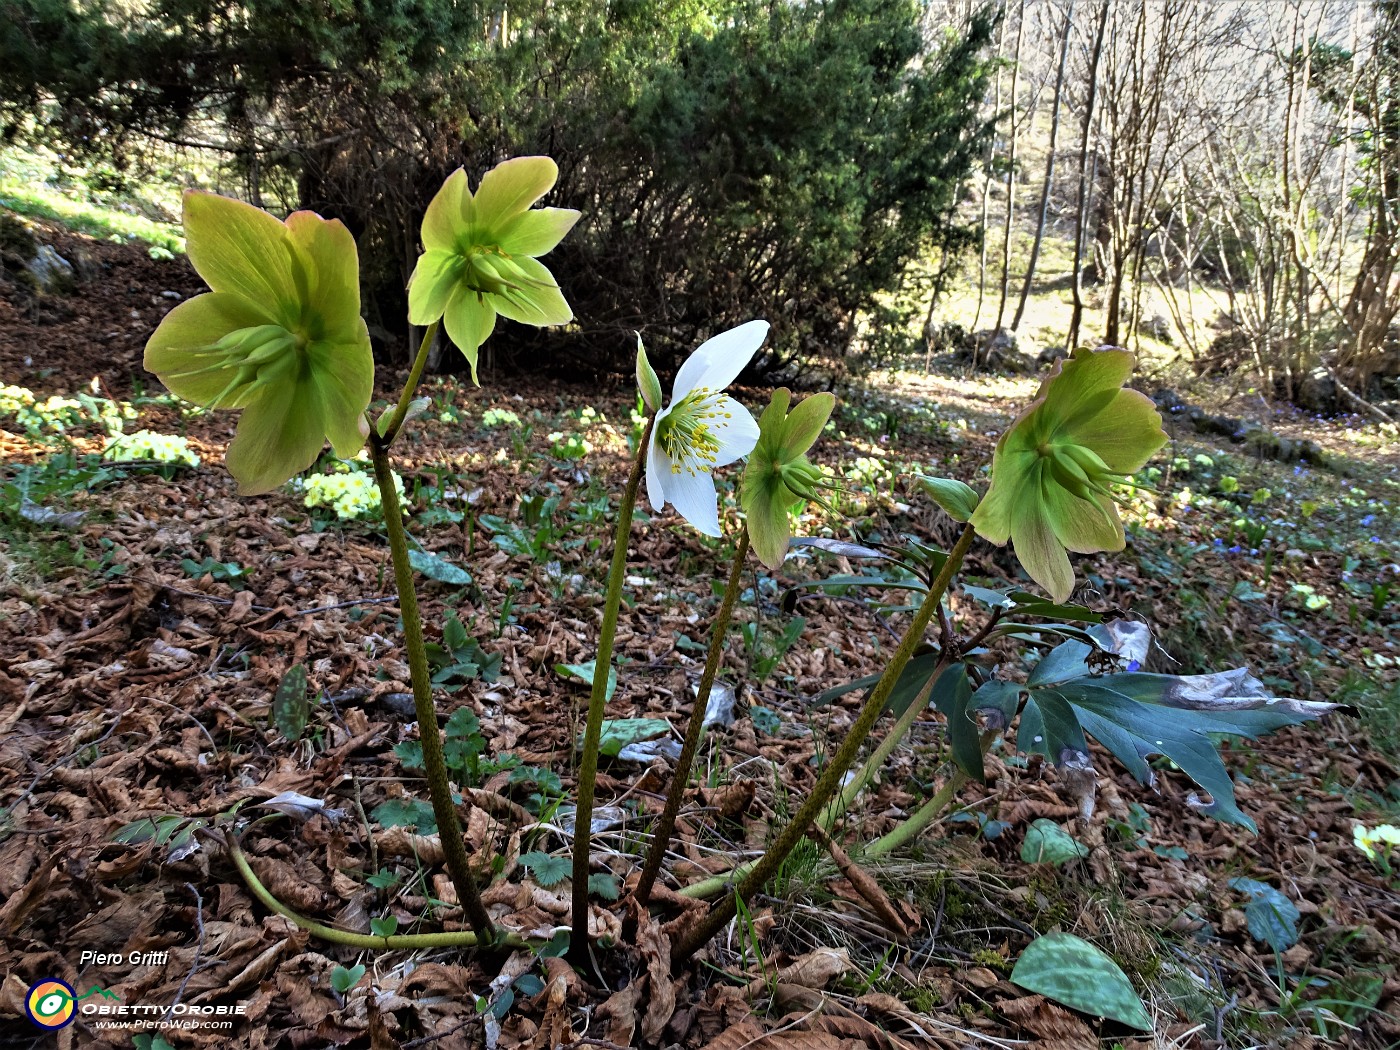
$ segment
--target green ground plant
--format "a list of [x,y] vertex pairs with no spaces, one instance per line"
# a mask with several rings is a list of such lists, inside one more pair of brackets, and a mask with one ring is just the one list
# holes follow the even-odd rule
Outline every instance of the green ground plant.
[[[591,831],[600,756],[657,734],[646,719],[608,720],[605,709],[620,675],[613,653],[637,498],[644,492],[654,520],[669,506],[719,550],[733,549],[697,693],[709,698],[726,646],[749,554],[774,569],[794,550],[874,568],[824,581],[858,595],[879,584],[884,613],[908,617],[879,674],[826,691],[864,693],[852,724],[820,754],[819,774],[759,857],[678,891],[704,903],[671,940],[671,963],[680,966],[746,909],[763,888],[799,878],[817,852],[808,833],[832,829],[879,774],[912,725],[932,707],[945,722],[952,771],[925,791],[908,820],[860,849],[870,859],[900,852],[949,809],[960,787],[984,779],[986,754],[998,745],[1059,769],[1065,777],[1092,777],[1091,736],[1143,784],[1169,763],[1208,795],[1200,808],[1223,821],[1253,829],[1217,751],[1217,739],[1254,737],[1320,716],[1334,705],[1278,698],[1243,669],[1192,675],[1147,673],[1150,625],[1106,618],[1068,600],[1075,581],[1068,552],[1122,551],[1138,473],[1167,440],[1150,400],[1125,388],[1134,360],[1124,349],[1083,350],[1059,362],[998,442],[985,492],[953,478],[925,478],[927,504],[961,527],[947,550],[909,537],[868,544],[793,535],[795,512],[814,504],[840,519],[851,493],[807,459],[833,411],[835,399],[819,393],[796,403],[781,389],[758,419],[725,391],[769,337],[767,322],[751,321],[707,339],[676,371],[669,401],[639,339],[635,367],[645,417],[619,503],[594,660],[561,668],[590,688],[574,790],[572,858],[533,850],[524,866],[539,884],[568,885],[573,899],[569,958],[590,966],[589,901],[607,897],[612,876],[596,864]],[[173,309],[147,346],[147,365],[182,397],[243,413],[227,464],[245,493],[268,491],[314,463],[328,438],[345,461],[368,447],[398,593],[420,739],[395,749],[406,767],[424,772],[430,802],[398,798],[374,810],[376,821],[436,830],[470,933],[347,933],[296,914],[260,883],[239,846],[250,824],[237,816],[216,830],[255,897],[316,936],[356,948],[560,947],[496,925],[482,901],[480,880],[499,870],[496,857],[467,857],[454,792],[507,770],[546,807],[563,782],[553,770],[523,772],[504,757],[489,758],[475,714],[459,706],[439,730],[438,699],[478,676],[489,681],[500,665],[454,616],[437,643],[427,642],[416,596],[416,575],[466,588],[471,575],[441,558],[411,549],[390,454],[396,442],[432,404],[416,390],[441,323],[472,362],[501,317],[532,325],[563,324],[570,311],[561,291],[539,259],[566,235],[577,214],[532,206],[554,183],[554,162],[534,156],[505,162],[485,174],[474,192],[462,171],[451,177],[424,220],[425,254],[412,288],[412,315],[427,331],[399,399],[375,418],[368,412],[374,369],[358,301],[353,245],[343,226],[302,211],[280,221],[245,204],[197,192],[186,199],[189,257],[214,290]],[[1037,939],[1016,964],[1025,984],[1086,1011],[1144,1028],[1144,1009],[1112,958],[1079,938],[1053,934]],[[515,519],[481,519],[497,547],[539,563],[571,541],[560,494],[520,493]],[[705,702],[696,702],[632,897],[650,907],[704,730]],[[1021,566],[1047,594],[979,587],[961,580],[963,561],[978,539],[1012,547]],[[1028,670],[1023,682],[994,677],[972,657],[993,640],[1017,647]],[[724,513],[714,471],[746,459],[734,514]],[[1076,860],[1060,830],[1042,829],[1034,860]],[[790,618],[753,672],[760,676],[800,640]],[[952,620],[945,599],[955,591],[977,615]],[[1303,601],[1299,618],[1327,613]]]

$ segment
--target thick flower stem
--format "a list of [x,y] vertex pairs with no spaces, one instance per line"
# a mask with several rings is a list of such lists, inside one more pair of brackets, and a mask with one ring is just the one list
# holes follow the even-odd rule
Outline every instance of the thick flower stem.
[[[875,857],[882,856],[909,842],[924,830],[948,807],[957,791],[972,780],[962,769],[956,769],[935,795],[899,825],[864,849],[864,855]],[[980,745],[984,759],[998,735],[997,731],[990,730],[981,734]]]
[[958,790],[971,779],[961,770],[956,770],[935,794],[917,811],[887,834],[865,847],[863,855],[869,857],[882,856],[907,843],[919,834],[945,810]]
[[426,364],[431,346],[439,330],[441,323],[440,319],[431,323],[425,331],[409,375],[392,416],[387,421],[382,438],[385,449],[390,446],[404,423]]
[[591,825],[602,724],[605,712],[613,650],[632,521],[638,489],[643,475],[655,418],[647,420],[618,510],[613,554],[608,577],[598,648],[595,659],[591,695],[578,774],[572,876],[572,912],[573,926],[570,954],[577,965],[586,964],[588,948],[587,928]]
[[662,814],[652,830],[652,843],[635,894],[643,906],[647,903],[665,855],[684,795],[700,740],[710,694],[716,679],[734,606],[741,588],[742,571],[749,549],[749,534],[746,527],[741,532],[723,597],[711,630],[710,643],[695,702],[671,785]]
[[468,921],[484,945],[492,943],[497,934],[483,903],[466,854],[462,830],[450,788],[432,693],[424,636],[400,504],[391,471],[386,442],[372,433],[369,443],[389,541],[411,675],[412,687],[429,793],[442,844],[446,867]]
[[926,707],[934,685],[943,672],[946,665],[940,661],[921,690],[905,709],[879,744],[852,778],[841,789],[837,796],[822,814],[818,822],[823,831],[829,831],[858,795],[873,778]]
[[[482,943],[476,933],[467,931],[381,936],[358,934],[326,926],[297,913],[277,899],[258,878],[233,834],[229,834],[223,841],[230,858],[254,896],[272,911],[287,918],[300,928],[323,940],[360,949],[399,950],[417,950],[450,947],[475,947]],[[530,947],[530,942],[516,934],[508,934],[493,944],[515,948]]]
[[861,709],[843,741],[829,760],[812,791],[780,835],[728,897],[712,906],[705,918],[688,927],[673,946],[672,959],[676,962],[686,959],[707,942],[737,913],[737,902],[749,900],[771,877],[839,789],[843,775],[855,760],[860,748],[878,720],[893,689],[938,608],[954,574],[959,568],[974,539],[975,531],[969,524],[964,529],[901,640],[885,671]]
[[[875,775],[925,707],[933,685],[943,669],[941,664],[931,676],[928,682],[856,773],[814,821],[813,825],[820,833],[829,833],[857,796]],[[735,867],[730,871],[686,886],[678,892],[683,896],[698,899],[713,897],[729,886],[743,879],[757,864],[761,857]]]

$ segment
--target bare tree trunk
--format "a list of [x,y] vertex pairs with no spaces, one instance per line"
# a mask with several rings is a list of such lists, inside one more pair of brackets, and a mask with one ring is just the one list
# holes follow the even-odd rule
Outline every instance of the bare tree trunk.
[[1078,195],[1074,254],[1072,268],[1073,307],[1066,345],[1067,350],[1072,350],[1078,343],[1084,308],[1083,289],[1083,257],[1090,196],[1092,187],[1087,178],[1090,136],[1093,123],[1098,79],[1098,71],[1111,0],[1102,1],[1088,72],[1088,93],[1083,116],[1078,168]]
[[[982,200],[981,205],[980,242],[977,301],[971,328],[974,333],[979,325],[985,297],[987,270],[987,235],[989,227],[990,194],[992,182],[992,167],[995,154],[995,134],[988,136],[986,156],[984,163]],[[1000,117],[1002,101],[1002,67],[999,61],[994,86],[993,114],[996,119]],[[1000,61],[1005,42],[1007,22],[1003,19],[1000,28],[996,55]],[[926,337],[931,324],[935,300],[931,300],[925,328]],[[1014,139],[1015,128],[1013,119],[1012,134]]]
[[1025,0],[1022,0],[1015,45],[1013,74],[1011,85],[1010,114],[1010,140],[1006,186],[1006,209],[1002,250],[1002,271],[999,303],[995,327],[995,331],[998,335],[1002,329],[1009,288],[1010,249],[1013,230],[1014,200],[1018,131],[1016,115],[1017,95],[1025,21]]
[[1050,139],[1039,207],[1036,232],[1016,312],[1012,322],[1012,330],[1019,329],[1029,297],[1046,225],[1049,198],[1052,186],[1058,141],[1058,131],[1064,82],[1073,18],[1074,0],[1067,0],[1052,107]]
[[1371,156],[1374,172],[1370,227],[1363,259],[1342,315],[1351,335],[1337,363],[1337,370],[1363,397],[1390,327],[1400,309],[1400,291],[1395,284],[1400,238],[1396,210],[1400,195],[1400,101],[1394,97],[1400,75],[1400,1],[1380,0],[1375,34],[1376,44],[1368,88],[1368,130],[1375,145]]

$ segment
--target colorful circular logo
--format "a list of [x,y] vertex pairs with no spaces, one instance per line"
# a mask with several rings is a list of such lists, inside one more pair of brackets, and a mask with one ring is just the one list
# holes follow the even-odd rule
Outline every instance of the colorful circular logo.
[[74,1020],[76,994],[73,988],[63,981],[53,978],[44,978],[30,986],[26,1001],[26,1009],[30,1020],[41,1028],[53,1030],[64,1028]]

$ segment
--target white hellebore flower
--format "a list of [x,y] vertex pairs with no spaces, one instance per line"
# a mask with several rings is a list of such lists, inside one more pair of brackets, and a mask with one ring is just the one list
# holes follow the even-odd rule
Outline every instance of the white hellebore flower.
[[646,478],[648,503],[658,512],[669,502],[690,523],[706,535],[720,536],[716,490],[710,472],[750,454],[757,442],[760,430],[748,410],[722,392],[746,366],[765,339],[770,325],[765,321],[752,321],[707,340],[684,362],[676,374],[670,406],[657,414],[648,452]]

